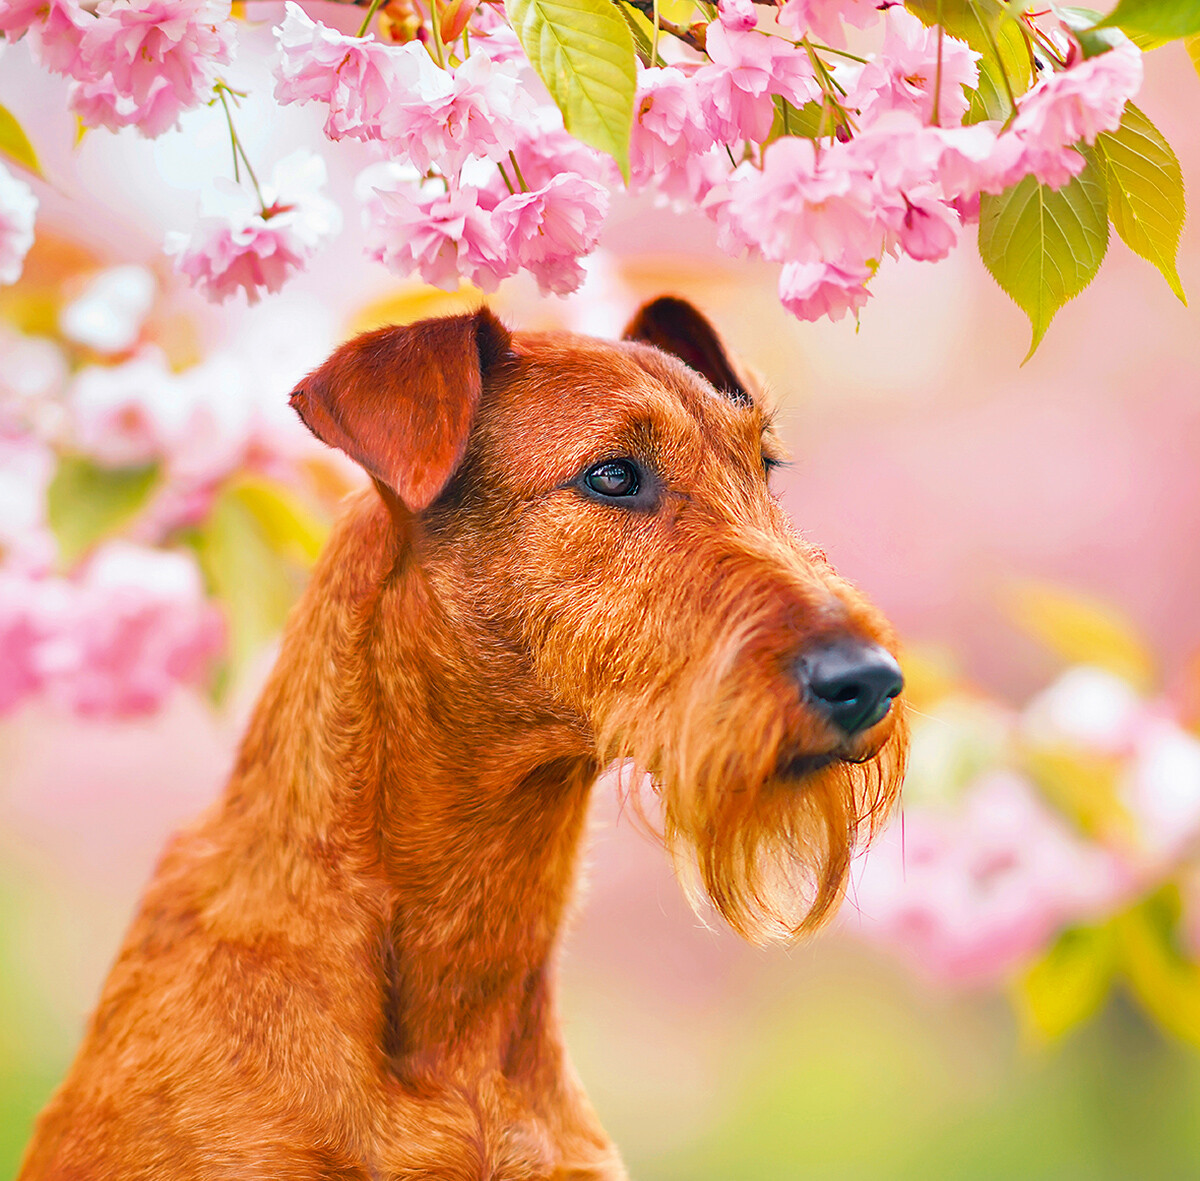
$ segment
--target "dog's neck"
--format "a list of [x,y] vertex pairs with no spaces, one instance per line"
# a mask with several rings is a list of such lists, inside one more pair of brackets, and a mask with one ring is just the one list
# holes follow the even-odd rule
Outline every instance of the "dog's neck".
[[591,783],[598,772],[576,730],[505,699],[486,671],[472,666],[405,542],[374,494],[365,494],[340,523],[285,638],[282,654],[247,735],[225,806],[255,813],[255,827],[287,844],[290,859],[316,856],[338,880],[368,894],[380,913],[386,1050],[401,1069],[457,1057],[465,1070],[487,1066],[470,1058],[521,1055],[512,1038],[548,1004],[546,972],[575,871]]

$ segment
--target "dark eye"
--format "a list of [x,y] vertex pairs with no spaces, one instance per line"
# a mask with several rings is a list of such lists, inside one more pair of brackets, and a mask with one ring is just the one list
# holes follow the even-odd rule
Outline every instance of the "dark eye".
[[625,460],[609,460],[591,467],[584,475],[584,482],[590,490],[604,497],[618,498],[635,496],[640,488],[639,471],[632,462]]
[[765,476],[769,478],[772,472],[780,467],[785,466],[785,462],[764,454],[762,457],[762,463]]

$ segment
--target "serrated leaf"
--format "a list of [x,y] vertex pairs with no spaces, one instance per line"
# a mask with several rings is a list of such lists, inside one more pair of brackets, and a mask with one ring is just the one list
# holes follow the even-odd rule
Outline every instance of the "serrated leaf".
[[0,153],[9,160],[42,180],[44,176],[34,148],[20,124],[8,109],[0,104]]
[[1021,582],[1009,592],[1007,611],[1018,626],[1068,663],[1094,665],[1124,679],[1141,692],[1151,691],[1157,679],[1155,665],[1148,644],[1134,625],[1122,614],[1106,602],[1039,582]]
[[653,35],[653,27],[639,10],[617,0],[617,7],[629,27],[635,46],[635,50],[643,64],[650,65],[654,56]]
[[70,567],[93,545],[116,532],[131,521],[146,503],[158,482],[159,468],[154,464],[133,468],[106,469],[81,456],[67,455],[61,458],[47,493],[47,511],[48,523],[58,542],[61,562],[64,567]]
[[1045,955],[1025,971],[1016,983],[1014,1000],[1023,1027],[1032,1041],[1043,1042],[1056,1040],[1094,1015],[1109,994],[1117,965],[1118,942],[1112,926],[1071,928],[1063,933]]
[[985,63],[994,63],[994,80],[1004,98],[1004,116],[1010,111],[1000,72],[1007,76],[1014,95],[1021,95],[1028,87],[1032,77],[1032,62],[1027,44],[1019,26],[998,0],[907,0],[906,7],[928,27],[935,27],[940,22],[946,33],[963,41],[982,56],[981,69]]
[[1200,33],[1200,4],[1195,0],[1119,0],[1115,9],[1100,22],[1100,26],[1117,26],[1132,34],[1145,34],[1165,41]]
[[610,0],[509,0],[505,11],[533,67],[561,111],[567,131],[589,145],[614,157],[627,183],[629,178],[629,141],[633,121],[637,66],[630,28]]
[[1186,213],[1184,184],[1180,164],[1169,144],[1145,114],[1132,103],[1128,103],[1118,131],[1098,135],[1093,151],[1104,173],[1110,219],[1122,240],[1135,252],[1157,268],[1181,302],[1188,303],[1177,269],[1176,258]]
[[1032,340],[1023,363],[1035,352],[1057,310],[1091,283],[1106,253],[1108,237],[1107,206],[1102,174],[1087,152],[1088,162],[1083,172],[1057,191],[1041,184],[1031,175],[998,195],[981,195],[978,244],[981,258],[1002,289],[1025,311],[1031,322]]

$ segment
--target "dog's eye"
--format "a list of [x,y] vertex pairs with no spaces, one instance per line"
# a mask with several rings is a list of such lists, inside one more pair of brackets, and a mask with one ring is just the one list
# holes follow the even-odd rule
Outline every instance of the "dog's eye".
[[636,496],[640,486],[638,469],[632,462],[624,460],[609,460],[591,467],[584,475],[584,482],[590,490],[604,497],[619,498]]
[[786,462],[764,454],[762,457],[762,463],[765,476],[769,479],[773,471],[781,467],[786,466]]

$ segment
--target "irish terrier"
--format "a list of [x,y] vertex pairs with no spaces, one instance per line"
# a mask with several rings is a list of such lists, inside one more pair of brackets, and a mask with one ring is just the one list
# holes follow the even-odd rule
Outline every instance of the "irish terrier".
[[371,332],[342,346],[291,395],[311,431],[364,466],[375,486],[352,498],[292,619],[222,802],[168,846],[106,985],[75,1065],[38,1122],[21,1181],[517,1181],[625,1178],[625,1171],[569,1064],[555,1017],[555,961],[560,927],[571,897],[591,785],[606,762],[621,758],[651,775],[664,838],[694,896],[703,893],[740,934],[762,942],[815,928],[840,899],[854,845],[883,819],[898,793],[906,745],[892,632],[878,613],[792,530],[767,485],[780,450],[760,395],[697,310],[676,299],[644,306],[620,344],[561,334],[510,334],[488,310]]

